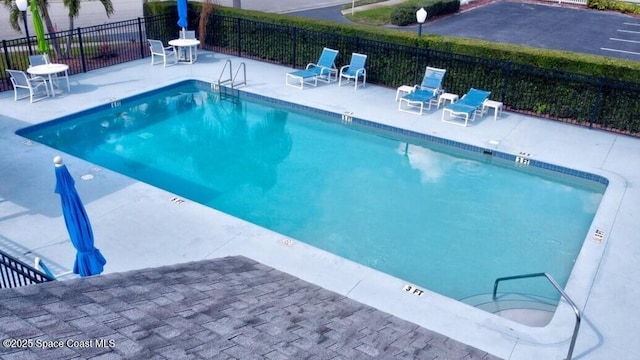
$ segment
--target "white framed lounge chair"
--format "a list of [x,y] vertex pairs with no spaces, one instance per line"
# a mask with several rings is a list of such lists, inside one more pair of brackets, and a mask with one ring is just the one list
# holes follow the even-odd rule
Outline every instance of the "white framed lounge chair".
[[63,273],[57,274],[53,274],[53,273],[44,262],[40,257],[35,257],[34,261],[34,265],[35,269],[42,272],[48,276],[53,279],[58,279],[59,277],[68,275],[73,273],[72,271],[68,271]]
[[366,85],[366,71],[365,66],[367,58],[367,55],[362,54],[353,52],[352,55],[350,64],[341,67],[339,77],[339,86],[343,85],[342,84],[342,79],[345,78],[346,79],[345,84],[348,84],[352,79],[354,82],[354,87],[357,91],[358,85],[358,80],[361,79],[362,80],[361,85],[364,86]]
[[422,115],[425,105],[428,105],[427,110],[430,110],[432,104],[438,104],[439,96],[443,93],[442,82],[447,70],[427,66],[425,72],[423,79],[420,85],[415,85],[413,91],[401,97],[398,106],[398,110],[401,111],[419,115]]
[[163,62],[163,66],[166,67],[169,58],[173,57],[174,61],[173,60],[174,65],[178,60],[178,56],[176,51],[174,47],[172,46],[165,47],[160,40],[156,40],[148,39],[150,45],[151,55],[151,66],[155,65],[155,57],[157,56],[161,57]]
[[[491,92],[472,88],[456,102],[446,106],[443,110],[442,117],[442,121],[466,127],[469,121],[474,121],[477,113],[482,113],[482,107],[484,102],[490,95]],[[450,114],[448,118],[446,118],[446,114]],[[463,122],[460,121],[461,118]]]
[[[14,90],[14,101],[28,97],[29,97],[31,103],[41,100],[50,96],[49,92],[49,88],[45,79],[39,76],[30,77],[23,71],[6,69],[6,70],[10,75]],[[18,95],[19,89],[23,89],[28,91],[28,95],[20,96]]]
[[306,83],[308,85],[317,86],[318,80],[328,83],[335,82],[337,78],[338,71],[335,65],[335,61],[338,55],[339,51],[324,47],[323,50],[317,63],[309,63],[304,70],[299,70],[288,73],[287,72],[285,81],[286,85],[302,89]]

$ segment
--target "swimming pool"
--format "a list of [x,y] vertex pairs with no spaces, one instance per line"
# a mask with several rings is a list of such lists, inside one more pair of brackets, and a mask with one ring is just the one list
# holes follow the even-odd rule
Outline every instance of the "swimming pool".
[[21,135],[154,185],[453,298],[458,299],[486,292],[496,277],[531,272],[546,271],[565,284],[600,201],[607,180],[600,177],[546,164],[517,164],[512,155],[480,149],[407,132],[400,132],[358,119],[336,119],[336,115],[317,111],[311,117],[300,109],[279,106],[248,94],[220,99],[200,83],[187,82],[19,131]]

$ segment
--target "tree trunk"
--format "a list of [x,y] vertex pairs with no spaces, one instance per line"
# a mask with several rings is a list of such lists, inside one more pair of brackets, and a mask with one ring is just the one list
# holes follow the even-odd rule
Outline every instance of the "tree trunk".
[[71,52],[73,36],[74,22],[74,21],[73,17],[69,17],[69,22],[70,26],[69,31],[67,38],[66,48],[63,57],[66,59],[71,57]]
[[[59,42],[56,36],[56,30],[53,24],[49,15],[48,10],[47,3],[44,1],[38,1],[38,6],[39,10],[48,32],[49,33],[52,44],[50,44],[53,48],[56,54],[56,55],[60,55],[61,51]],[[36,0],[31,0],[34,1]]]

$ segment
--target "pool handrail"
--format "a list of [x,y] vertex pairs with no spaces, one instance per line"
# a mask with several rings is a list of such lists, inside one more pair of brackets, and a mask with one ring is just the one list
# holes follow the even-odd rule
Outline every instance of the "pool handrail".
[[566,360],[571,360],[573,351],[575,346],[580,325],[581,319],[580,311],[576,305],[553,278],[550,274],[546,273],[530,273],[532,274],[527,274],[503,277],[497,278],[494,283],[492,299],[495,301],[497,292],[498,285],[500,281],[519,279],[527,278],[540,277],[545,277],[555,288],[573,309],[576,316],[576,323],[574,327],[573,333],[569,349],[567,355]]
[[[246,66],[244,62],[240,63],[240,64],[236,71],[235,75],[232,74],[232,63],[230,59],[227,59],[219,77],[217,83],[218,90],[223,84],[230,83],[232,89],[238,86],[243,85],[247,86],[246,73]],[[228,65],[229,77],[222,80]],[[240,82],[236,82],[236,79],[240,73],[242,69],[242,78]]]

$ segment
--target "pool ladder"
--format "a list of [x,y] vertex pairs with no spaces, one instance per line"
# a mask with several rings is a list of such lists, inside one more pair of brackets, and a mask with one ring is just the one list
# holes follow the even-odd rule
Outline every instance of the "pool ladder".
[[[230,59],[227,59],[224,66],[222,71],[216,83],[212,84],[212,88],[220,90],[222,85],[230,83],[232,89],[238,86],[243,85],[247,86],[246,77],[246,66],[244,62],[240,63],[240,65],[237,69],[235,75],[232,75],[232,64]],[[241,73],[242,77],[240,82],[236,82],[236,80]],[[227,70],[228,68],[228,78],[223,79]],[[240,72],[242,69],[242,73]]]
[[576,305],[553,278],[549,273],[533,273],[527,274],[504,277],[497,278],[494,283],[492,300],[495,301],[499,282],[503,281],[539,277],[545,277],[555,288],[565,300],[572,308],[576,316],[576,320],[571,341],[566,360],[571,360],[577,337],[581,321],[581,317],[580,312]]

